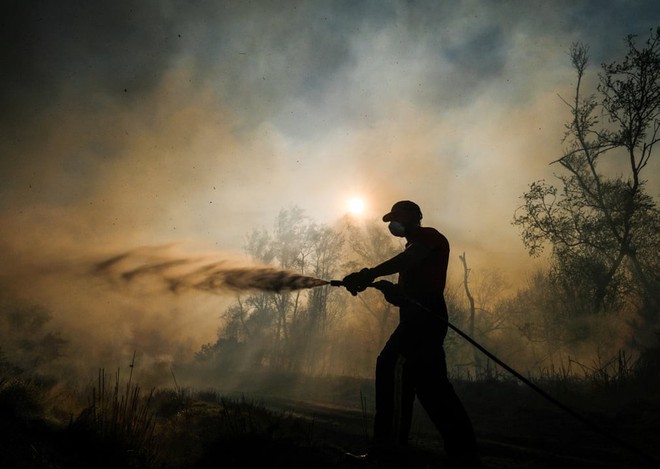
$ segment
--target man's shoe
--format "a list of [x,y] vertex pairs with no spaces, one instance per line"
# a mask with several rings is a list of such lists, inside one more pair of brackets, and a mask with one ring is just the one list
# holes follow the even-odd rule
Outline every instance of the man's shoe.
[[406,457],[405,453],[397,450],[378,448],[375,447],[370,449],[367,453],[359,454],[349,453],[345,453],[345,458],[350,461],[370,467],[386,468],[389,467],[403,467],[406,461]]
[[353,453],[347,452],[343,454],[346,459],[347,459],[359,462],[362,461],[367,461],[375,459],[373,455],[370,454],[372,453],[355,454]]

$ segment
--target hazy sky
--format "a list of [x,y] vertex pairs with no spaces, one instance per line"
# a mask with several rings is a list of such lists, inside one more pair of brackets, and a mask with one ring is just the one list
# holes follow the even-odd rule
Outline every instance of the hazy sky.
[[588,84],[596,78],[600,63],[623,57],[626,34],[639,34],[643,41],[660,22],[660,4],[657,0],[475,1],[142,1],[68,1],[46,2],[15,1],[3,14],[0,125],[0,257],[9,276],[32,263],[63,261],[75,252],[85,253],[184,240],[203,249],[240,250],[250,229],[270,226],[278,210],[296,204],[319,222],[332,223],[345,213],[348,197],[361,194],[368,204],[368,217],[379,218],[398,198],[415,199],[422,207],[425,222],[448,234],[455,255],[465,250],[476,266],[493,261],[506,273],[525,269],[525,252],[511,217],[529,183],[559,170],[547,164],[561,155],[563,126],[570,114],[557,95],[571,96],[574,79],[567,52],[572,42],[583,41],[592,47]]

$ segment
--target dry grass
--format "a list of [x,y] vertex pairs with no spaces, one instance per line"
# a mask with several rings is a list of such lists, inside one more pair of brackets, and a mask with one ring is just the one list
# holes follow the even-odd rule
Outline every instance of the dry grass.
[[[102,368],[88,392],[86,406],[68,426],[50,429],[47,433],[36,434],[32,428],[23,427],[22,447],[9,462],[13,463],[36,459],[51,467],[90,467],[104,465],[139,468],[240,467],[286,464],[290,467],[336,467],[339,455],[338,448],[354,444],[358,447],[368,447],[372,416],[367,397],[353,382],[340,379],[331,384],[326,377],[315,384],[328,388],[333,384],[341,401],[347,392],[355,392],[356,409],[351,414],[328,406],[320,413],[306,415],[302,407],[293,407],[291,411],[275,411],[260,402],[243,395],[231,398],[214,390],[197,391],[181,387],[154,389],[145,392],[134,382],[132,369],[122,376],[119,370],[109,376]],[[657,409],[660,403],[651,399],[649,380],[659,378],[648,370],[658,369],[656,362],[634,360],[623,353],[609,359],[597,360],[587,365],[571,361],[557,369],[542,370],[534,380],[550,393],[585,411],[605,426],[614,425],[614,418],[630,432],[640,431],[638,438],[653,434],[654,419],[639,420],[639,402],[644,402],[644,409]],[[576,439],[584,430],[558,411],[547,405],[523,386],[497,373],[490,373],[487,380],[456,381],[459,393],[471,409],[475,425],[493,437],[519,434],[542,441],[575,430]],[[0,408],[12,408],[16,415],[44,416],[41,387],[25,375],[12,375],[6,366],[0,376]]]
[[148,466],[158,458],[158,441],[155,434],[155,417],[150,405],[154,393],[153,389],[144,397],[139,385],[132,383],[132,369],[126,384],[122,386],[118,369],[114,376],[114,383],[109,383],[104,369],[99,370],[97,384],[92,388],[89,404],[72,423],[70,429],[74,435],[83,437],[86,443],[98,449],[112,447],[114,456],[120,460],[130,461],[131,465]]

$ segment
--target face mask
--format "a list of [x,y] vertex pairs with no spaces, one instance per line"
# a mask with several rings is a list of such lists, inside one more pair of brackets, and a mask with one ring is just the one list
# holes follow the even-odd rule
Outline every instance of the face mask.
[[405,231],[405,226],[399,222],[395,221],[393,221],[389,223],[388,228],[391,233],[395,236],[400,237],[404,237],[405,235],[406,229]]

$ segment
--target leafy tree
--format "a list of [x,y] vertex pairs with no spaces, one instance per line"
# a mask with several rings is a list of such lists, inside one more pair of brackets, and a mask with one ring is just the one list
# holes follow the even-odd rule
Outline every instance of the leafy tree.
[[515,338],[518,343],[521,339],[526,342],[525,349],[526,353],[532,355],[533,365],[529,363],[534,369],[538,366],[553,366],[562,364],[562,350],[573,342],[577,342],[579,338],[571,336],[571,322],[564,303],[564,298],[558,290],[559,286],[549,278],[547,272],[538,270],[528,280],[526,285],[519,289],[513,297],[503,299],[497,307],[507,319],[507,326],[511,328],[510,336]]
[[[618,307],[623,296],[640,298],[647,322],[657,320],[659,281],[660,215],[654,198],[647,193],[643,172],[651,158],[660,128],[660,28],[657,28],[640,48],[634,35],[627,38],[628,51],[622,62],[603,63],[596,94],[584,96],[582,86],[588,62],[588,47],[578,42],[571,47],[570,56],[577,75],[574,99],[566,102],[573,118],[566,124],[564,155],[555,162],[564,170],[558,176],[559,188],[542,181],[534,182],[523,196],[524,203],[514,214],[514,223],[521,228],[523,241],[531,255],[538,255],[547,242],[552,246],[552,270],[554,280],[562,286],[566,295],[574,298],[574,312],[601,312]],[[625,166],[625,173],[616,175],[612,169],[608,175],[604,169],[605,161],[618,172]],[[583,305],[579,300],[585,296],[590,298],[590,305]]]
[[[342,310],[334,300],[333,287],[326,286],[305,291],[306,303],[293,322],[295,340],[293,354],[299,354],[302,359],[301,363],[304,369],[321,373],[325,372],[328,366],[328,355],[327,350],[329,338],[335,322],[341,315]],[[300,254],[305,255],[301,273],[322,279],[332,279],[335,275],[342,255],[340,255],[344,240],[335,229],[311,223],[305,232],[306,250]],[[296,297],[296,302],[300,301],[300,297]]]
[[[329,328],[339,311],[333,304],[330,287],[318,287],[314,289],[275,293],[255,293],[237,298],[236,302],[225,311],[225,322],[218,334],[218,341],[214,344],[208,344],[196,355],[199,360],[213,359],[226,370],[234,369],[267,367],[278,370],[315,372],[323,368]],[[306,217],[299,207],[281,210],[276,218],[273,230],[254,230],[248,236],[245,250],[254,260],[286,270],[323,279],[332,278],[338,265],[343,239],[336,231],[329,227],[317,224]]]
[[[345,265],[345,271],[352,271],[367,267],[373,267],[401,252],[403,246],[385,230],[382,223],[373,221],[366,222],[360,227],[347,218],[344,229],[347,233],[348,261]],[[372,358],[382,347],[398,321],[397,309],[385,301],[381,293],[373,289],[368,289],[358,295],[359,307],[355,309],[355,318],[361,330],[365,332],[368,345],[365,350]],[[395,277],[393,276],[388,280],[395,281]]]

